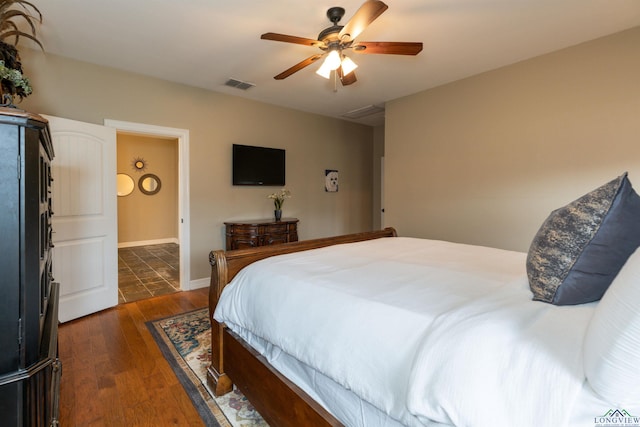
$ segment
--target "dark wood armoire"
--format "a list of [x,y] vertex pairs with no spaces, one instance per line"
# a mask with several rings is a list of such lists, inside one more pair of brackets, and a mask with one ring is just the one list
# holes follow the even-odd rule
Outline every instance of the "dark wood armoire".
[[52,280],[52,187],[51,164],[54,154],[47,121],[40,116],[13,108],[0,108],[0,406],[0,425],[5,426],[58,426],[58,405],[61,368],[57,348],[59,285]]

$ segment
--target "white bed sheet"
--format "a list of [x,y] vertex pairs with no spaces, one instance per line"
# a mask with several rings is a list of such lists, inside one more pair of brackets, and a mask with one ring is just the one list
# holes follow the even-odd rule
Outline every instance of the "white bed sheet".
[[[343,387],[323,374],[294,358],[275,346],[235,325],[228,326],[241,337],[254,349],[266,358],[273,367],[307,393],[312,399],[320,404],[347,427],[404,427],[401,423],[380,410],[368,402],[363,400],[350,390]],[[430,421],[424,423],[424,427],[450,427],[452,426]]]
[[[574,404],[583,387],[581,348],[582,338],[594,304],[572,307],[557,307],[533,301],[526,282],[525,265],[526,254],[496,249],[412,238],[387,238],[279,256],[255,263],[242,270],[225,289],[214,315],[250,341],[265,340],[273,345],[267,353],[272,360],[275,349],[313,369],[402,425],[423,426],[435,423],[475,426],[568,426]],[[453,356],[442,353],[443,348],[455,349]]]

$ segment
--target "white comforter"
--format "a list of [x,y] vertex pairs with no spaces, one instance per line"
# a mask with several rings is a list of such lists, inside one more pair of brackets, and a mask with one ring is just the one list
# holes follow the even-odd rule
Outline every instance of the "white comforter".
[[410,238],[387,238],[279,256],[258,262],[244,268],[225,289],[214,314],[215,320],[226,323],[233,329],[242,328],[272,343],[290,355],[319,371],[407,426],[422,426],[432,421],[459,426],[554,426],[564,426],[584,381],[581,352],[582,340],[594,306],[559,307],[532,301],[525,274],[525,254],[489,248]]

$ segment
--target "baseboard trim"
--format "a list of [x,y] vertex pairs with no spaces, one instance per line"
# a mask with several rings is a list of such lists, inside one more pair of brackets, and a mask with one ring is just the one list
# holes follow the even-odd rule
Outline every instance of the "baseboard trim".
[[209,287],[210,283],[210,278],[206,277],[204,278],[198,279],[190,281],[189,286],[189,290],[199,289],[200,288]]
[[178,238],[166,238],[164,239],[160,239],[140,241],[130,242],[122,242],[118,243],[118,248],[123,248],[140,246],[153,245],[171,243],[179,244]]

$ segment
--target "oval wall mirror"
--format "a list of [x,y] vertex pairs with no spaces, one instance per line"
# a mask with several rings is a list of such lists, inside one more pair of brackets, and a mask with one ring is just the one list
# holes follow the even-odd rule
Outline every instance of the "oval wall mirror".
[[129,175],[122,173],[117,173],[117,196],[126,196],[132,193],[134,189],[135,185],[134,181]]
[[138,186],[141,192],[147,195],[153,195],[159,192],[161,188],[161,181],[156,175],[152,174],[146,174],[141,176],[138,182]]

